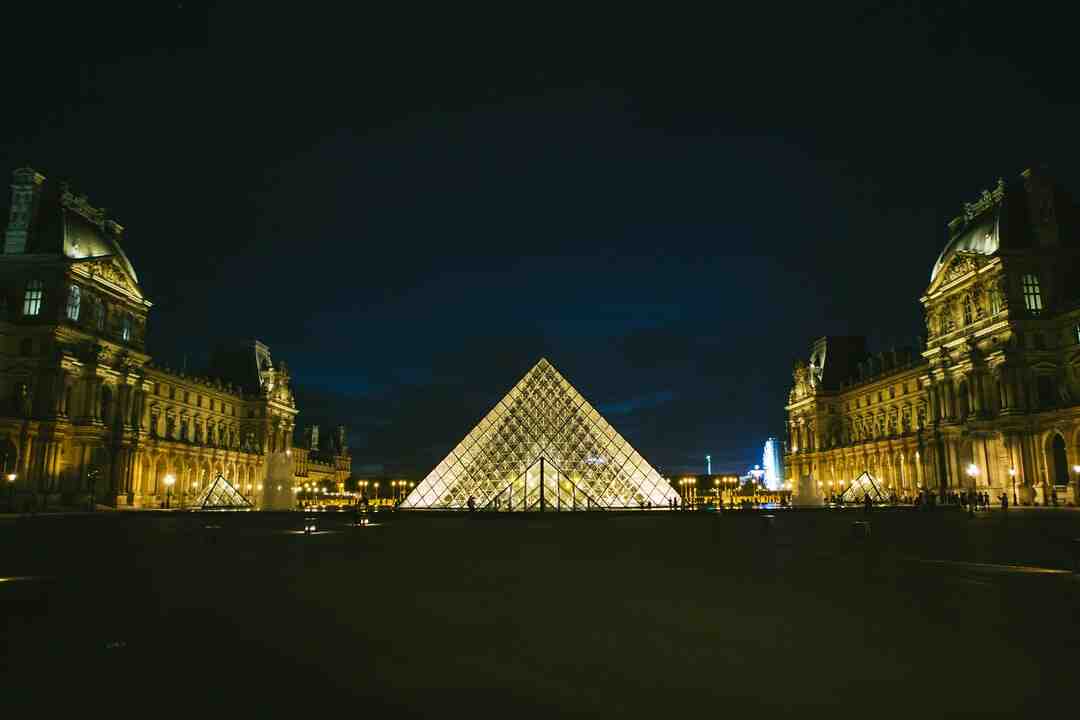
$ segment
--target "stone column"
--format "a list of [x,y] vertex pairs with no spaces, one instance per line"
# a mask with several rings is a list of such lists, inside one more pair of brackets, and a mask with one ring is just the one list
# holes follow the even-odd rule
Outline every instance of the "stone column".
[[53,380],[51,389],[52,395],[50,399],[50,410],[52,415],[56,416],[60,416],[64,415],[64,400],[68,374],[63,368],[59,368]]
[[1034,494],[1038,479],[1038,471],[1033,450],[1033,440],[1030,434],[1024,433],[1019,436],[1020,444],[1021,465],[1018,469],[1018,483],[1022,483],[1024,490],[1024,494],[1027,498],[1022,497],[1020,502],[1031,505],[1034,501]]
[[915,468],[915,491],[926,490],[927,486],[924,474],[923,464],[924,462],[923,451],[921,448],[916,450],[913,457]]

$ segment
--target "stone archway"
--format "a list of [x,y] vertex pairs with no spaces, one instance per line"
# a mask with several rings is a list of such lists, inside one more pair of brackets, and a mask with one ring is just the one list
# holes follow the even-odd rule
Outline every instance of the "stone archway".
[[1054,430],[1047,438],[1045,444],[1045,449],[1047,473],[1047,480],[1051,488],[1068,486],[1070,477],[1070,469],[1065,440],[1062,434]]

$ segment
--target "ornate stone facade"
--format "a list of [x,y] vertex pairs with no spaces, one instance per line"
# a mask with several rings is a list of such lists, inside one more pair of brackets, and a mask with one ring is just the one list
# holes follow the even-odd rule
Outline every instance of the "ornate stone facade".
[[[258,507],[293,507],[295,484],[310,475],[309,448],[291,448],[297,410],[286,364],[272,361],[268,348],[257,341],[215,355],[206,376],[174,371],[154,364],[145,349],[145,327],[151,303],[143,295],[133,268],[119,245],[124,229],[62,184],[51,183],[31,169],[16,170],[0,265],[0,454],[6,489],[17,506],[85,504],[91,499],[117,506],[160,507],[167,493],[175,506],[186,504],[220,472]],[[342,486],[352,470],[342,429],[339,441],[315,460],[321,478]]]
[[867,469],[898,496],[915,496],[921,489],[941,494],[974,488],[1024,504],[1078,504],[1080,486],[1080,210],[1047,176],[1028,170],[1011,186],[1000,182],[949,224],[949,241],[935,264],[923,302],[927,339],[914,349],[869,355],[861,338],[822,338],[813,344],[809,363],[796,362],[789,401],[786,465],[802,502],[819,502]]

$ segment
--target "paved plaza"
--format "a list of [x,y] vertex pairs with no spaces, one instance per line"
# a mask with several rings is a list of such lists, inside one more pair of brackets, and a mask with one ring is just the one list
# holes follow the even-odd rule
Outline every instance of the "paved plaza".
[[[1074,573],[1080,511],[1040,509],[994,511],[971,518],[959,510],[903,510],[790,511],[725,513],[383,514],[366,527],[350,527],[346,515],[324,514],[314,535],[304,535],[299,514],[107,513],[0,520],[2,613],[6,624],[4,694],[14,703],[33,698],[50,706],[73,703],[136,716],[156,704],[175,710],[311,717],[345,711],[373,717],[434,716],[458,710],[481,717],[586,714],[597,717],[837,710],[842,716],[939,716],[955,713],[1027,713],[1071,706],[1078,672],[1080,582]],[[857,537],[851,523],[870,519],[869,537]]]

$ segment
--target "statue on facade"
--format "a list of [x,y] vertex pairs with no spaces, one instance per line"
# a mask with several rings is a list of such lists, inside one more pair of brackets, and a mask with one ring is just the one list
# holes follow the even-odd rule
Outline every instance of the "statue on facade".
[[32,414],[32,392],[29,384],[25,382],[20,382],[15,385],[14,400],[14,410],[16,415],[28,417]]

